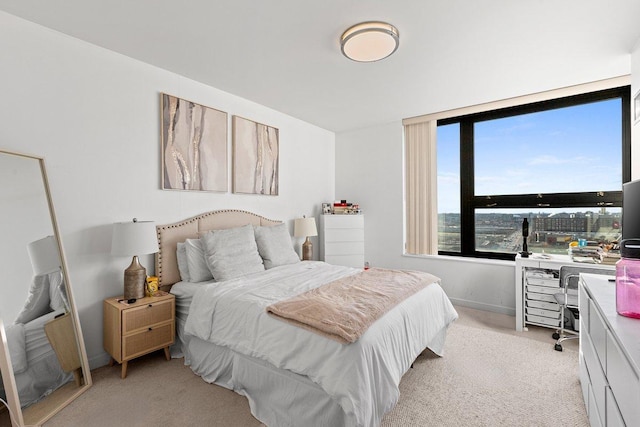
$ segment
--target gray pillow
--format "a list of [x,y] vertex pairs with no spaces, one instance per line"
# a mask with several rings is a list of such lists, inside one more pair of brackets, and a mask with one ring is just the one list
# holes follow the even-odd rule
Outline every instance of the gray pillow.
[[190,282],[190,277],[188,269],[188,265],[186,249],[186,242],[177,242],[177,250],[176,254],[179,273],[182,281]]
[[16,375],[27,370],[28,364],[26,350],[26,342],[24,328],[22,323],[10,325],[5,329],[7,338],[7,342],[11,359],[13,370]]
[[255,232],[255,238],[259,253],[263,260],[265,268],[268,269],[282,265],[286,265],[301,262],[298,254],[294,251],[290,235],[286,224],[282,223],[274,226],[256,226],[254,230]]
[[254,235],[254,230],[252,225],[246,225],[246,226],[222,230],[214,230],[207,233],[202,237],[205,251],[205,259],[211,273],[216,281],[220,281],[227,280],[264,270],[263,262],[258,252],[257,246]]
[[50,284],[48,275],[43,275],[34,276],[32,284],[30,288],[28,297],[23,308],[13,323],[20,323],[25,324],[51,311],[50,306]]
[[65,312],[69,311],[70,306],[68,300],[62,272],[60,270],[47,274],[50,283],[49,290],[49,304],[52,311],[56,311],[61,310]]
[[188,239],[185,241],[189,279],[190,282],[201,282],[211,280],[213,279],[211,272],[205,259],[205,255],[203,243],[201,239]]

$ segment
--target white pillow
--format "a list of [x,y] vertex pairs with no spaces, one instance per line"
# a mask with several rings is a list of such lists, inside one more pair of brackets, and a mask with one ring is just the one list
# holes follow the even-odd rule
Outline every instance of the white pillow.
[[253,225],[247,225],[245,226],[222,230],[214,230],[209,232],[202,237],[205,250],[205,257],[208,266],[216,281],[220,281],[227,280],[264,270],[263,262],[258,251],[254,233]]
[[23,308],[14,322],[24,324],[45,314],[51,311],[49,303],[50,301],[50,297],[49,293],[50,283],[47,275],[41,275],[37,276],[34,276],[27,300]]
[[8,346],[14,373],[17,374],[24,372],[28,367],[26,351],[26,342],[25,338],[24,325],[20,323],[11,325],[6,328],[7,342]]
[[47,275],[50,283],[49,288],[49,306],[52,311],[62,310],[65,312],[69,311],[69,305],[63,278],[61,271],[56,271]]
[[190,282],[201,282],[214,279],[205,259],[205,254],[203,244],[201,239],[187,239],[185,243],[187,259],[187,266]]
[[189,282],[191,281],[188,269],[188,265],[186,249],[186,242],[178,242],[177,245],[177,253],[176,251],[178,269],[182,281]]
[[258,251],[264,262],[265,270],[282,265],[286,265],[301,262],[298,254],[294,251],[290,235],[286,224],[282,223],[274,226],[256,226],[254,230]]

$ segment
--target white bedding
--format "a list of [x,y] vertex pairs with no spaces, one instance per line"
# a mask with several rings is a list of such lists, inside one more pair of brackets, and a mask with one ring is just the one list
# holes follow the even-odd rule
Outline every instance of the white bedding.
[[[185,340],[195,337],[194,343],[208,342],[246,356],[251,360],[263,361],[274,367],[309,379],[327,393],[342,409],[346,425],[361,426],[378,426],[384,414],[393,408],[399,397],[398,383],[417,356],[427,347],[437,354],[442,354],[447,326],[457,318],[457,313],[439,285],[435,282],[398,305],[371,326],[357,342],[347,346],[270,317],[265,310],[268,305],[345,276],[357,273],[358,269],[331,265],[321,262],[303,262],[282,266],[229,281],[195,285],[191,306],[185,325]],[[215,382],[245,393],[251,402],[261,398],[252,393],[263,393],[264,390],[252,390],[239,379],[229,377]],[[210,357],[208,363],[230,364],[228,357]],[[174,287],[171,292],[179,295],[182,286]]]
[[[27,369],[14,375],[21,406],[26,407],[40,400],[68,382],[73,380],[73,375],[63,371],[53,350],[44,330],[44,325],[58,314],[63,314],[64,310],[57,310],[41,316],[36,319],[24,324],[25,348],[27,363]],[[0,394],[4,397],[4,390],[0,390]],[[3,389],[2,384],[0,380],[0,389]]]

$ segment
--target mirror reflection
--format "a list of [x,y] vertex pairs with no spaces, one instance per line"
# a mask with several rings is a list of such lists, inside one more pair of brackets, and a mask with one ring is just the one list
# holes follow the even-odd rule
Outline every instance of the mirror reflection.
[[[65,401],[84,385],[82,364],[67,286],[48,202],[48,198],[39,159],[0,152],[0,304],[0,317],[4,324],[8,350],[22,414],[18,418],[24,418],[25,424],[38,423],[60,408],[60,401]],[[6,401],[11,398],[11,390],[4,390],[4,382],[0,380],[0,397]],[[5,408],[0,411],[0,426],[11,425]]]

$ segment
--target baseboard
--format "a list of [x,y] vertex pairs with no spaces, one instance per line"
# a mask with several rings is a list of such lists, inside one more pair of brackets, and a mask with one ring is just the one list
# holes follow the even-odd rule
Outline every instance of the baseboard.
[[94,356],[88,359],[90,370],[96,369],[100,367],[105,366],[109,364],[111,358],[109,354],[105,352],[103,352],[103,353],[96,356]]
[[450,298],[451,302],[455,305],[457,305],[471,308],[486,311],[502,314],[513,316],[515,316],[515,308],[489,304],[473,301],[455,298]]

